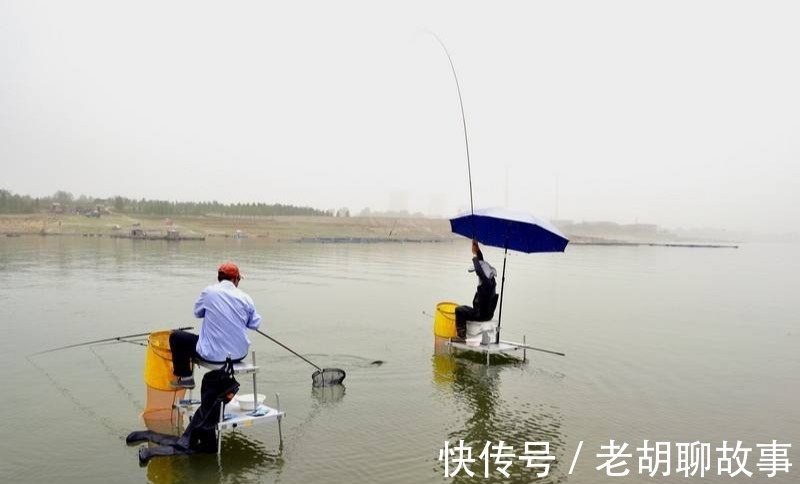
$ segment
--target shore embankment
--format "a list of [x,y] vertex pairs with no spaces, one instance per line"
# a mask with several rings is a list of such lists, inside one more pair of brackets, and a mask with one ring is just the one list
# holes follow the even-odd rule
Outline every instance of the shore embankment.
[[458,239],[450,231],[449,222],[445,219],[423,218],[343,217],[301,216],[219,216],[215,215],[171,217],[148,215],[118,214],[103,215],[97,218],[74,214],[61,214],[44,213],[24,215],[0,215],[0,234],[9,235],[77,236],[154,239],[173,237],[177,239],[200,239],[210,237],[257,238],[277,241],[330,242],[350,242],[355,241],[394,242],[398,241],[431,242]]
[[[214,215],[169,217],[148,215],[113,213],[95,218],[77,214],[40,213],[20,215],[0,215],[0,236],[26,235],[104,237],[140,239],[201,241],[210,238],[254,238],[278,242],[333,243],[426,243],[456,241],[462,238],[451,233],[448,219],[437,218],[343,217],[305,216],[230,216]],[[617,236],[607,238],[567,233],[572,245],[621,246],[655,246],[701,248],[738,248],[735,243],[679,240],[674,238],[650,240],[633,237],[622,239]]]

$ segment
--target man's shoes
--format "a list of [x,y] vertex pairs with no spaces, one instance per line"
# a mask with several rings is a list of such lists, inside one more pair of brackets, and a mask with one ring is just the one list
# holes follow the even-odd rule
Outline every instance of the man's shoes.
[[195,382],[193,376],[187,377],[178,377],[175,381],[171,381],[170,384],[172,388],[179,389],[193,389],[195,386]]

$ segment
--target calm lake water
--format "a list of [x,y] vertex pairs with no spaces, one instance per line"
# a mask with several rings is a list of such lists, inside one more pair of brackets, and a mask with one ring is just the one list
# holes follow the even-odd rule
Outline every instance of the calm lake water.
[[[800,247],[788,245],[742,245],[738,250],[570,246],[565,254],[509,254],[502,337],[566,353],[566,358],[528,351],[528,361],[496,360],[488,369],[481,358],[455,357],[434,342],[431,316],[438,301],[471,302],[476,277],[466,271],[470,264],[470,243],[350,245],[270,244],[253,239],[179,243],[59,237],[0,238],[0,363],[4,403],[0,447],[0,482],[106,483],[111,482],[266,482],[298,483],[359,482],[483,482],[484,463],[478,456],[486,442],[503,440],[522,456],[525,442],[549,441],[555,460],[548,477],[540,479],[517,458],[507,479],[494,470],[488,482],[798,482],[800,459]],[[124,435],[142,427],[144,348],[126,344],[79,348],[26,359],[28,354],[51,347],[117,335],[195,324],[191,308],[201,289],[214,281],[217,264],[228,259],[238,262],[246,278],[240,287],[253,296],[267,332],[324,366],[344,368],[349,374],[341,391],[313,392],[310,379],[313,368],[256,333],[250,337],[262,368],[258,386],[272,404],[278,391],[285,411],[283,453],[278,451],[277,426],[263,425],[225,436],[222,456],[168,457],[139,468],[136,447],[125,446]],[[439,449],[461,439],[474,450],[476,478],[444,478]],[[676,476],[678,443],[711,443],[711,465],[704,478]],[[638,476],[638,457],[644,440],[673,443],[669,477]],[[717,451],[723,440],[753,448],[745,464],[753,478],[717,476]],[[757,467],[761,443],[792,443],[787,455],[795,467],[769,480]],[[597,456],[611,439],[628,445],[627,478],[607,477]],[[502,252],[486,248],[487,259],[501,269]],[[572,475],[567,474],[580,441],[584,443]]]

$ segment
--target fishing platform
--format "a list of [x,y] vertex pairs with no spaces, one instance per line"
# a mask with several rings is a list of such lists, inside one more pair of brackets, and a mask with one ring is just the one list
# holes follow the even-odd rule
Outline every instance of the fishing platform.
[[434,335],[438,338],[445,338],[448,350],[456,349],[462,351],[476,352],[486,355],[486,366],[490,365],[490,358],[492,354],[503,354],[508,356],[522,349],[522,362],[527,361],[527,350],[534,350],[564,357],[564,353],[548,350],[527,345],[525,334],[521,343],[499,339],[500,321],[495,319],[487,321],[466,321],[466,337],[463,341],[453,340],[456,336],[455,317],[455,309],[458,304],[451,302],[442,302],[437,305],[434,320]]
[[[257,375],[260,369],[256,364],[256,357],[255,352],[251,352],[252,362],[241,361],[233,364],[233,375],[243,375],[252,376],[252,400],[236,396],[231,402],[221,405],[219,422],[216,427],[217,437],[217,453],[221,455],[223,432],[262,424],[277,423],[280,449],[283,446],[281,422],[286,413],[280,409],[280,395],[275,392],[276,407],[271,407],[261,403],[257,389]],[[192,398],[192,390],[188,390],[188,398],[179,401],[173,406],[180,414],[182,418],[177,418],[179,425],[191,419],[193,414],[200,406],[200,401]],[[199,366],[209,370],[219,369],[223,364],[195,359],[195,363]]]
[[523,353],[522,361],[527,361],[527,355],[526,351],[528,347],[525,343],[526,337],[523,336],[523,343],[499,340],[498,333],[498,320],[482,321],[483,322],[467,321],[467,336],[463,342],[449,339],[447,343],[449,348],[464,351],[478,352],[486,355],[486,364],[490,366],[490,356],[493,354],[509,354],[522,349]]
[[490,366],[490,355],[495,354],[508,354],[523,349],[523,354],[522,361],[527,361],[527,356],[526,352],[527,348],[523,339],[523,343],[519,343],[507,341],[500,341],[496,343],[492,343],[484,344],[479,341],[469,341],[463,342],[448,340],[448,347],[464,351],[470,351],[486,354],[486,365]]

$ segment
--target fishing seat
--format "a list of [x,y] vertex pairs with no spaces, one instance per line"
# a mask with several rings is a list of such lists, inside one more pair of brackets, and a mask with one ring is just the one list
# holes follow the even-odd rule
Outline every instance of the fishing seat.
[[483,339],[484,334],[487,334],[487,338],[493,340],[495,337],[499,323],[497,319],[493,319],[494,314],[499,298],[499,294],[494,294],[490,304],[489,319],[471,320],[466,320],[466,340],[469,342],[473,342],[477,339],[479,341]]
[[[235,375],[244,374],[254,374],[259,371],[259,367],[250,362],[249,362],[243,360],[238,362],[233,363],[233,371]],[[194,362],[199,366],[209,370],[221,369],[226,363],[219,363],[203,360],[199,358],[194,358]]]
[[[256,394],[256,375],[259,371],[259,367],[255,365],[255,354],[252,352],[252,361],[248,362],[243,360],[232,363],[233,371],[233,375],[252,375],[252,379],[253,393]],[[195,356],[192,360],[194,364],[208,370],[216,370],[226,368],[226,363],[222,363],[207,361]],[[186,405],[186,404],[190,405],[197,402],[192,398],[192,389],[189,389],[188,398],[180,403]]]

